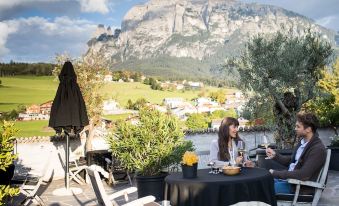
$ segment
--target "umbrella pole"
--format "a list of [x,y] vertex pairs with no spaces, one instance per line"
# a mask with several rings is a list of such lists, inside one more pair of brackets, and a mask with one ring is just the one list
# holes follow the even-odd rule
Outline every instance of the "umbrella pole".
[[66,189],[69,190],[69,186],[70,182],[69,177],[69,136],[66,132],[66,164],[65,179]]
[[65,178],[65,187],[56,189],[53,191],[53,195],[60,196],[67,196],[76,195],[82,193],[82,189],[81,188],[71,187],[70,189],[70,184],[69,167],[69,151],[70,153],[69,144],[69,135],[66,133],[65,132],[66,138],[66,144],[65,153],[66,159]]

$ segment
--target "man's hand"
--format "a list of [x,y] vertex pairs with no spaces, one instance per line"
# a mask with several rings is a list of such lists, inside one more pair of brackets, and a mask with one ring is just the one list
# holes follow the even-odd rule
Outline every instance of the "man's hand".
[[270,148],[267,148],[266,151],[266,155],[271,159],[275,157],[276,153],[275,151]]
[[243,167],[255,167],[255,163],[249,160],[245,161],[243,165],[245,166]]

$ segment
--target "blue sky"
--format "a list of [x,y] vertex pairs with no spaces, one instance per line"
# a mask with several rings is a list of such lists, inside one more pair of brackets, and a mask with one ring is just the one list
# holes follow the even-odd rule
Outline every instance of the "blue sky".
[[[11,60],[23,62],[53,62],[55,55],[62,53],[67,53],[74,57],[80,56],[86,52],[87,48],[87,42],[92,36],[98,24],[102,24],[115,28],[120,27],[123,17],[128,10],[135,5],[144,3],[148,0],[0,0],[0,62],[8,62]],[[339,31],[339,0],[240,0],[243,2],[254,2],[275,5],[291,10],[313,19],[319,24],[328,28]]]

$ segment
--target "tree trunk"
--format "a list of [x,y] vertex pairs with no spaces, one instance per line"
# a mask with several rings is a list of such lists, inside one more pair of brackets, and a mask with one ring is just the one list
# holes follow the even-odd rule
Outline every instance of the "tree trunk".
[[290,149],[294,147],[296,142],[295,125],[295,114],[291,113],[291,116],[286,116],[281,114],[275,116],[275,121],[277,126],[276,131],[274,134],[275,141],[276,139],[277,148],[282,149]]
[[87,151],[92,151],[92,142],[94,135],[94,126],[92,121],[91,120],[89,125],[88,132],[88,136],[86,140],[85,147],[85,153],[89,152]]
[[274,117],[276,126],[276,131],[274,135],[278,149],[290,149],[294,147],[296,143],[295,125],[298,106],[298,98],[294,96],[291,92],[286,92],[282,101],[280,100],[276,100],[276,102],[273,113],[274,113]]

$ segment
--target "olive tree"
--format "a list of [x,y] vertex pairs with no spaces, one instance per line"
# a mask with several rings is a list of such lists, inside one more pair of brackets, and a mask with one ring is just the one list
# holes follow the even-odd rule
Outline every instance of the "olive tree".
[[314,98],[315,92],[315,86],[319,79],[320,73],[328,62],[333,52],[331,45],[318,34],[313,32],[309,29],[303,35],[295,35],[291,31],[285,32],[279,31],[272,34],[260,34],[253,37],[246,44],[245,49],[242,53],[239,58],[228,61],[225,67],[232,67],[238,69],[240,77],[240,88],[245,92],[249,92],[255,101],[251,101],[253,105],[259,105],[269,108],[275,125],[275,138],[278,148],[290,148],[294,146],[296,142],[294,127],[297,113],[301,110],[303,104]]

